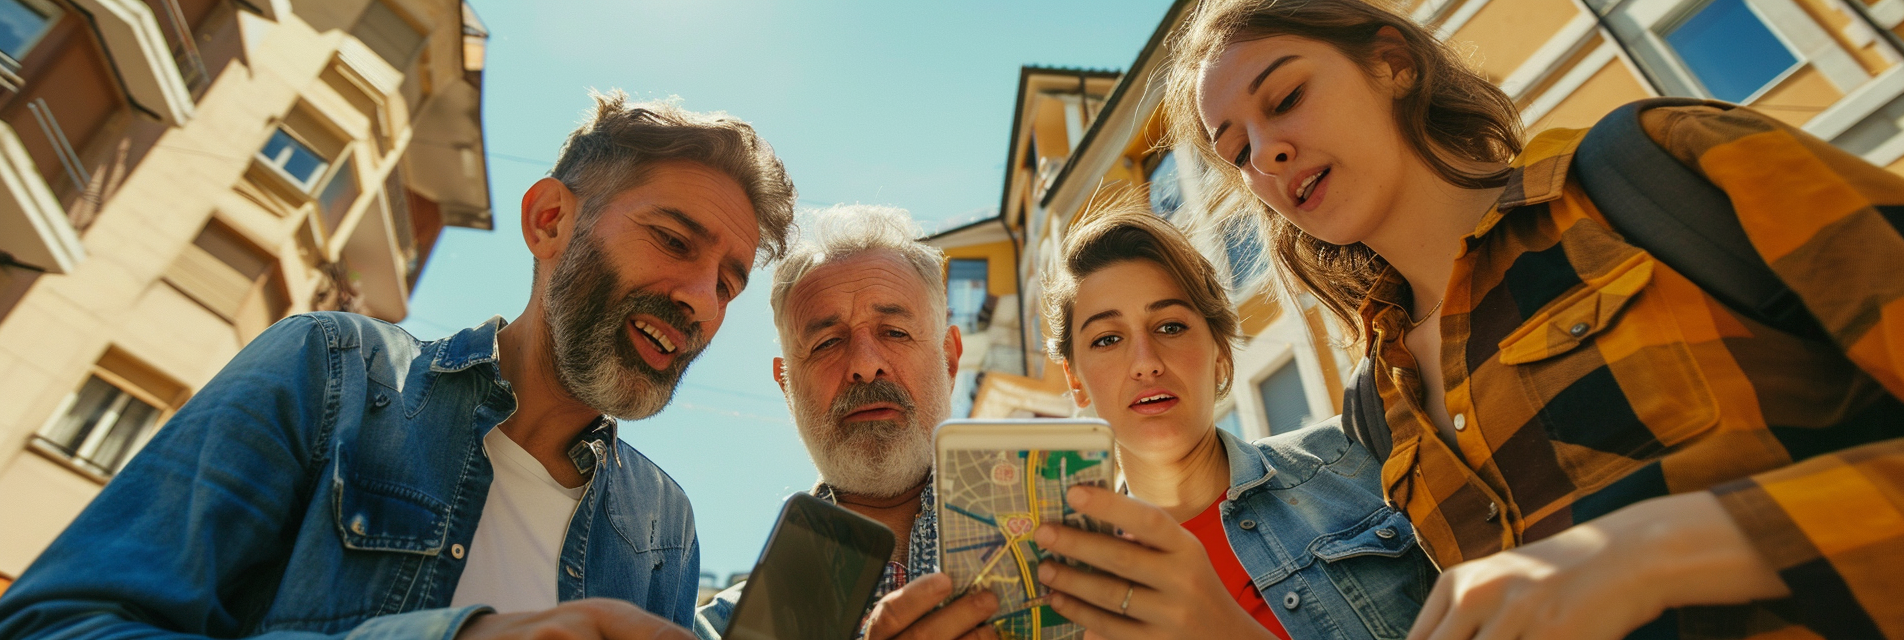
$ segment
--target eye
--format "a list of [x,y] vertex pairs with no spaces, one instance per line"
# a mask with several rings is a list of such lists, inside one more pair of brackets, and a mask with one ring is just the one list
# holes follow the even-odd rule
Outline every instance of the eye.
[[1157,333],[1168,335],[1174,335],[1186,332],[1189,328],[1187,324],[1181,322],[1171,321],[1160,325],[1156,330]]
[[1110,346],[1121,342],[1122,337],[1115,334],[1108,334],[1090,341],[1089,346],[1093,348],[1101,348]]
[[1297,85],[1275,108],[1275,113],[1281,114],[1293,109],[1299,102],[1304,93],[1305,85]]
[[689,248],[685,239],[663,228],[658,227],[654,227],[655,234],[664,245],[670,250],[679,253],[685,253]]
[[887,338],[899,339],[906,339],[910,337],[908,333],[899,329],[887,329],[886,334]]
[[1251,149],[1251,146],[1246,142],[1232,161],[1233,166],[1240,169],[1247,164]]
[[836,345],[841,340],[838,338],[829,338],[817,344],[811,349],[811,352],[818,352]]

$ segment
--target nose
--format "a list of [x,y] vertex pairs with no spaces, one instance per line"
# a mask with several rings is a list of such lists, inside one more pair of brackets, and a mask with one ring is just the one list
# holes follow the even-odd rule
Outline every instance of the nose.
[[1249,167],[1262,174],[1273,175],[1282,173],[1295,156],[1295,148],[1283,137],[1267,132],[1251,134],[1258,139],[1263,143],[1253,145],[1248,159]]
[[720,309],[717,290],[718,284],[718,272],[701,277],[684,279],[673,288],[670,295],[671,299],[691,322],[698,323],[711,322],[719,319]]
[[890,375],[890,365],[868,330],[855,331],[847,346],[849,357],[849,371],[854,382],[863,383]]
[[1142,380],[1149,378],[1156,378],[1162,374],[1164,366],[1155,349],[1155,344],[1147,334],[1141,333],[1131,339],[1132,347],[1132,357],[1130,373],[1133,379]]

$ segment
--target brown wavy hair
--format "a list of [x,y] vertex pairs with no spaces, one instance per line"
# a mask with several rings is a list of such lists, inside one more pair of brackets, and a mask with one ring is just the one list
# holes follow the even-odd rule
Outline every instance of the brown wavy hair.
[[1393,103],[1394,122],[1416,156],[1446,182],[1469,190],[1504,185],[1510,171],[1504,168],[1480,172],[1463,169],[1464,165],[1497,165],[1508,162],[1522,150],[1522,132],[1517,108],[1504,92],[1467,66],[1459,54],[1411,19],[1386,6],[1360,0],[1207,0],[1173,37],[1174,53],[1166,63],[1164,106],[1172,139],[1189,143],[1210,170],[1205,173],[1214,191],[1248,208],[1264,222],[1265,243],[1287,288],[1311,293],[1360,341],[1366,332],[1355,314],[1387,262],[1364,244],[1334,245],[1305,234],[1250,193],[1239,172],[1223,170],[1230,163],[1216,153],[1198,111],[1200,70],[1235,43],[1287,35],[1328,43],[1367,71],[1373,71],[1391,40],[1379,36],[1385,27],[1394,29],[1414,66],[1413,84]]

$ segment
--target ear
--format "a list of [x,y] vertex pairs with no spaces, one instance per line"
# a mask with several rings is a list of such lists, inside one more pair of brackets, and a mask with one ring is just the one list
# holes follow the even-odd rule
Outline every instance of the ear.
[[1406,41],[1398,29],[1391,26],[1384,26],[1379,29],[1374,39],[1375,53],[1385,69],[1377,69],[1378,77],[1385,79],[1398,99],[1414,88],[1419,75],[1415,56],[1409,50]]
[[1068,361],[1061,363],[1066,382],[1071,392],[1074,403],[1080,408],[1089,406],[1090,400],[1082,385],[1081,381],[1074,372]]
[[958,364],[962,354],[962,333],[958,325],[948,325],[943,343],[943,347],[947,362],[949,378],[955,378],[958,373]]
[[772,374],[774,379],[783,392],[783,394],[787,393],[787,383],[785,375],[785,360],[781,357],[777,356],[772,358]]
[[524,240],[532,254],[540,262],[550,261],[559,257],[565,249],[573,229],[578,210],[576,197],[561,181],[546,177],[533,184],[525,193],[522,200],[521,225]]

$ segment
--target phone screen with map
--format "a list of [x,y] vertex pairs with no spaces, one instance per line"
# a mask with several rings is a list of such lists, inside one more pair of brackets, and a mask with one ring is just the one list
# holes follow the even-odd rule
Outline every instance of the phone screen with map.
[[948,421],[935,432],[935,490],[941,570],[953,580],[955,598],[978,589],[990,590],[999,598],[1000,610],[989,622],[1002,639],[1059,640],[1082,637],[1083,628],[1059,615],[1048,606],[1049,591],[1036,579],[1038,563],[1054,561],[1081,566],[1040,549],[1032,539],[1033,530],[1041,523],[1058,523],[1085,530],[1111,533],[1112,527],[1071,510],[1064,493],[1071,485],[1086,484],[1109,488],[1115,483],[1114,439],[1107,424],[1093,420],[1028,420],[1020,421]]

